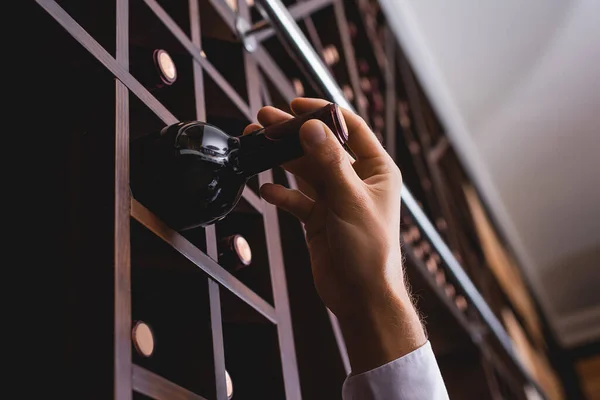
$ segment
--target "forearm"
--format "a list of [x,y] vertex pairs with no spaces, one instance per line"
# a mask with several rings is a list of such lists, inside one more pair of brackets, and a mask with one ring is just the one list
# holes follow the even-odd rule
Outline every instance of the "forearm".
[[403,284],[391,291],[374,296],[364,303],[357,307],[357,313],[339,318],[340,325],[345,339],[353,375],[358,374],[372,369],[394,360],[415,350],[425,344],[427,339],[421,321]]

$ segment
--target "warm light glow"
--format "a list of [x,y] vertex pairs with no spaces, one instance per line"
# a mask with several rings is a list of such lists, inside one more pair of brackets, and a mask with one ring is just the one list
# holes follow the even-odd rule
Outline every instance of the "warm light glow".
[[434,258],[433,257],[429,257],[426,262],[426,266],[429,272],[431,273],[435,273],[437,270],[437,264]]
[[146,323],[140,321],[135,324],[132,330],[132,339],[137,352],[146,357],[148,357],[153,354],[154,348],[154,338],[152,332],[150,328]]
[[236,235],[234,239],[234,248],[241,262],[245,265],[250,265],[252,258],[252,252],[249,244],[244,237],[240,235]]
[[367,92],[371,91],[372,87],[371,82],[368,78],[364,77],[362,77],[360,81],[360,85],[362,90],[365,92]]
[[446,295],[450,298],[453,298],[455,294],[456,293],[455,288],[453,285],[448,283],[445,287],[445,291]]
[[466,310],[466,309],[468,305],[466,300],[462,295],[458,295],[455,299],[455,303],[458,308],[462,311]]
[[445,283],[445,275],[443,271],[443,270],[440,269],[435,272],[435,280],[437,285],[439,286],[443,286]]
[[[238,7],[238,0],[226,0],[225,2],[232,10],[237,11]],[[246,4],[250,7],[254,6],[254,0],[246,0]]]
[[232,380],[227,370],[225,370],[226,382],[226,388],[227,398],[230,399],[233,397],[233,385]]
[[438,218],[436,221],[436,225],[438,229],[438,230],[443,231],[447,229],[447,225],[446,221],[442,218]]
[[342,89],[344,94],[344,95],[348,101],[352,101],[354,98],[354,94],[350,86],[348,85],[344,85]]
[[292,82],[294,86],[295,91],[297,96],[303,96],[304,94],[304,89],[303,85],[301,81],[297,79],[293,79]]
[[332,45],[330,45],[323,49],[323,58],[326,64],[330,66],[338,62],[339,60],[339,55],[338,51],[336,47]]
[[171,84],[175,81],[177,76],[177,72],[176,67],[171,57],[166,51],[162,50],[157,50],[156,56],[156,62],[160,72],[162,76],[162,80],[167,84]]
[[404,101],[400,101],[398,104],[398,108],[399,120],[400,124],[404,129],[408,129],[410,127],[411,123],[409,112],[408,103]]
[[369,104],[369,102],[365,95],[359,95],[358,100],[358,102],[361,107],[368,108]]

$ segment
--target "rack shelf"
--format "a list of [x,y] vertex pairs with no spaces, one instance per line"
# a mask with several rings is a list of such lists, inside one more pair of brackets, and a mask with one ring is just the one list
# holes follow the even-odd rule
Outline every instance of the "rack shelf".
[[[72,1],[38,0],[40,25],[49,32],[47,43],[64,48],[65,56],[52,60],[56,70],[64,72],[69,103],[80,114],[62,124],[73,136],[64,157],[80,171],[73,171],[69,185],[72,232],[64,237],[99,255],[89,263],[99,268],[90,273],[99,279],[87,289],[73,288],[83,301],[71,304],[73,334],[82,334],[75,321],[87,310],[99,313],[97,338],[105,352],[98,379],[90,378],[99,399],[111,391],[117,400],[131,399],[133,394],[158,399],[227,399],[225,371],[230,364],[240,385],[234,398],[253,398],[252,384],[269,375],[279,382],[260,392],[271,398],[334,398],[351,367],[336,318],[323,307],[313,286],[304,232],[296,220],[260,199],[258,187],[271,181],[295,187],[295,179],[280,169],[264,172],[245,187],[239,207],[221,223],[181,234],[172,229],[132,196],[129,186],[129,141],[186,118],[210,122],[238,135],[263,105],[276,105],[289,111],[287,104],[300,92],[326,98],[359,113],[372,127],[392,157],[402,168],[406,187],[398,206],[403,207],[402,242],[408,275],[419,307],[427,313],[429,336],[453,396],[464,398],[525,398],[524,386],[535,386],[541,395],[552,400],[562,398],[540,385],[540,379],[521,363],[501,318],[504,309],[516,311],[515,323],[523,322],[525,337],[543,355],[543,334],[530,324],[486,263],[481,237],[469,210],[463,187],[469,183],[442,128],[386,23],[385,17],[373,1],[309,0],[303,1],[251,0],[121,0],[93,7]],[[184,287],[203,297],[199,303],[180,306],[186,313],[198,309],[192,326],[203,351],[203,360],[183,360],[179,367],[159,369],[132,354],[131,329],[142,299],[161,288],[160,275],[173,284],[194,274]],[[182,77],[174,85],[157,91],[146,88],[134,65],[136,46],[168,46]],[[237,273],[226,270],[219,259],[218,240],[235,232],[247,235],[258,257],[255,269]],[[452,367],[462,354],[466,364],[461,374],[478,373],[477,386],[463,388]],[[75,132],[95,120],[100,120],[88,133],[95,135],[97,153],[84,160],[81,156],[91,140]],[[178,380],[187,367],[203,370],[201,383],[194,391]],[[149,308],[143,318],[174,322],[169,316]],[[90,283],[73,266],[69,282],[75,285]],[[101,211],[93,217],[81,209],[84,200]],[[60,35],[47,27],[50,22],[65,29]],[[71,262],[82,262],[84,253],[76,253]],[[173,294],[172,304],[189,298]],[[251,349],[253,337],[263,347]],[[267,366],[269,373],[260,376],[260,368]],[[256,370],[243,375],[256,362]],[[98,182],[83,179],[85,173]],[[82,47],[73,51],[74,40]]]

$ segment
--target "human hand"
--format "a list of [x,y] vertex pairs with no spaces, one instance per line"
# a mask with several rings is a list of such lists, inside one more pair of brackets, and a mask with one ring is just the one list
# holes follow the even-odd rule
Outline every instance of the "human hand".
[[[318,120],[307,121],[300,130],[300,136],[305,155],[283,166],[297,177],[301,190],[291,190],[279,185],[266,184],[261,187],[261,195],[267,201],[293,214],[305,224],[306,234],[315,286],[324,303],[339,319],[346,336],[356,333],[360,325],[387,326],[391,323],[399,326],[409,316],[409,322],[416,326],[413,332],[404,330],[403,334],[412,337],[410,345],[400,351],[405,354],[425,342],[423,331],[405,285],[399,236],[400,216],[400,196],[402,180],[400,171],[362,118],[347,110],[342,109],[349,133],[348,145],[356,156],[356,161],[346,152],[326,125]],[[292,118],[289,114],[272,107],[263,107],[258,114],[258,122],[266,126]],[[298,98],[291,102],[291,110],[298,115],[323,107],[329,102],[319,99]],[[261,127],[256,123],[245,128],[245,135]],[[373,363],[367,360],[352,369],[363,369]],[[398,341],[386,327],[387,340]],[[359,337],[372,336],[374,332],[361,332]]]

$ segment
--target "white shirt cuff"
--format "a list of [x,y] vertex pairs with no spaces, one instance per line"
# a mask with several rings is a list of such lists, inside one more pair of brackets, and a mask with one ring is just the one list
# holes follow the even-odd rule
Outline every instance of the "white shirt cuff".
[[429,341],[427,341],[423,346],[395,360],[371,370],[357,375],[351,375],[345,379],[342,391],[342,399],[348,400],[448,400],[448,395],[438,366]]

